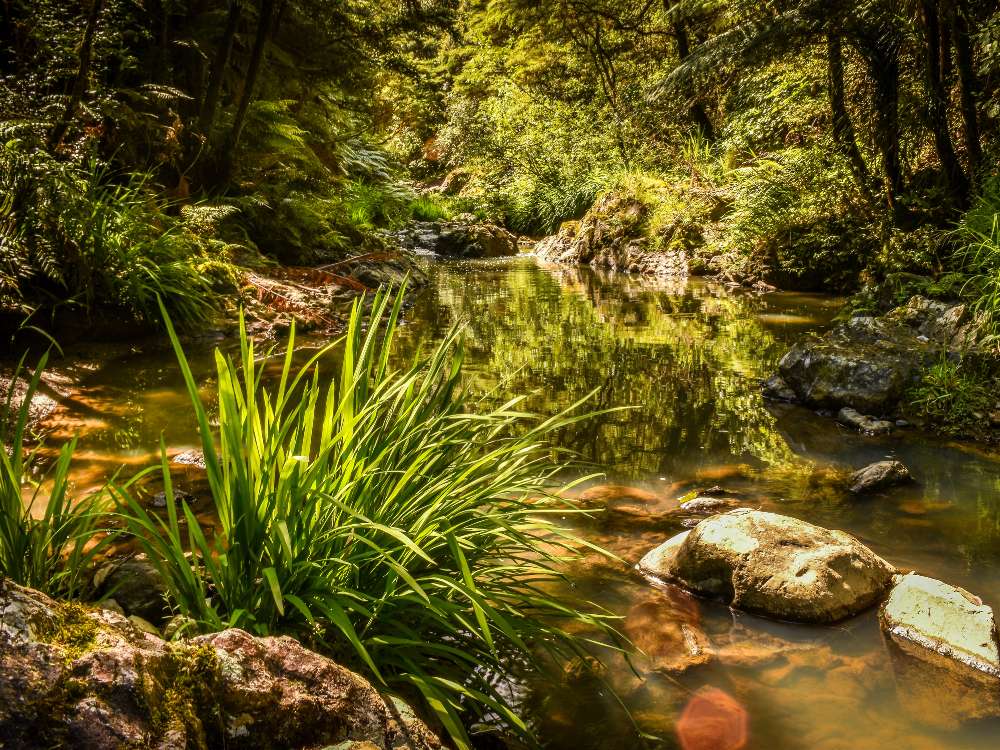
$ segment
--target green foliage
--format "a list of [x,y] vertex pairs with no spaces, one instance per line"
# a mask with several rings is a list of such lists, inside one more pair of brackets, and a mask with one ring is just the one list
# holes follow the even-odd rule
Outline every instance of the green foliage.
[[[560,466],[551,462],[550,434],[583,418],[565,413],[545,421],[520,412],[517,400],[482,414],[468,413],[462,396],[460,327],[453,328],[429,356],[416,358],[408,369],[394,373],[387,365],[403,296],[390,299],[383,291],[374,298],[367,322],[357,302],[340,353],[339,376],[325,386],[318,369],[333,343],[296,369],[292,334],[274,386],[263,381],[271,353],[260,360],[244,331],[238,361],[217,353],[219,428],[213,429],[176,336],[170,333],[197,416],[219,528],[209,539],[188,506],[169,503],[166,520],[151,515],[130,497],[127,487],[117,488],[130,528],[164,577],[173,605],[208,629],[237,625],[258,633],[289,632],[320,641],[325,648],[366,668],[377,681],[419,692],[459,747],[470,747],[461,719],[496,712],[519,734],[530,732],[488,680],[488,671],[503,672],[511,653],[533,658],[540,652],[561,655],[579,652],[582,646],[562,629],[563,622],[584,623],[606,629],[601,619],[546,592],[559,577],[560,558],[579,544],[557,525],[552,514],[572,511],[550,493]],[[162,469],[167,498],[173,497],[165,456]]]
[[156,297],[162,297],[180,324],[188,325],[207,319],[215,302],[209,279],[199,269],[199,264],[212,260],[199,238],[166,213],[151,196],[148,174],[131,173],[119,180],[105,167],[93,160],[80,167],[53,159],[14,140],[0,150],[0,191],[6,196],[0,208],[0,306],[30,311],[38,307],[49,311],[63,305],[77,305],[87,314],[111,307],[152,326],[158,319]]
[[996,382],[987,370],[962,361],[942,358],[940,362],[930,367],[923,373],[920,383],[908,393],[908,402],[914,414],[927,420],[943,432],[963,432],[980,425],[996,404]]
[[[45,469],[41,443],[27,449],[31,401],[38,388],[47,359],[46,354],[40,361],[22,393],[16,394],[17,384],[23,372],[23,358],[16,369],[0,413],[0,578],[8,578],[16,583],[43,591],[54,596],[76,597],[89,588],[92,562],[105,548],[111,537],[96,538],[106,517],[105,502],[100,494],[81,499],[70,497],[69,471],[76,441],[72,440],[61,448],[53,465]],[[19,407],[14,409],[15,395],[21,399]]]
[[415,220],[420,221],[437,221],[449,219],[452,212],[446,202],[433,194],[427,193],[422,193],[410,201],[410,217]]
[[1000,179],[994,177],[984,185],[974,206],[965,214],[957,229],[957,237],[962,246],[961,256],[965,266],[971,277],[964,291],[972,300],[973,309],[981,315],[984,331],[993,345],[1000,348]]

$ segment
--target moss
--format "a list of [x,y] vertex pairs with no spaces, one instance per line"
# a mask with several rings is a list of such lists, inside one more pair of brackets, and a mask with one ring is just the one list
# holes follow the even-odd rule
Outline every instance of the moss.
[[166,663],[160,666],[156,674],[147,675],[144,690],[144,700],[149,711],[154,735],[159,736],[168,730],[183,729],[187,739],[188,747],[202,748],[216,745],[212,741],[221,731],[221,714],[216,697],[221,687],[221,666],[215,650],[209,645],[173,645]]
[[72,660],[77,658],[88,650],[94,643],[98,630],[98,625],[85,607],[75,603],[68,603],[60,606],[55,619],[40,630],[38,637],[41,642],[60,647],[68,660]]

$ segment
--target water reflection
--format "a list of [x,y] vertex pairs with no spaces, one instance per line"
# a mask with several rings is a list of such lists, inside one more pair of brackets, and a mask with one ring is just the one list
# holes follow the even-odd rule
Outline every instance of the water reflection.
[[[572,595],[597,602],[622,617],[622,627],[645,651],[632,665],[614,662],[604,677],[630,709],[634,725],[602,680],[571,670],[560,683],[534,690],[529,708],[550,750],[679,746],[678,721],[695,696],[715,696],[697,703],[694,718],[733,716],[733,704],[747,711],[747,748],[775,748],[971,748],[997,745],[1000,727],[995,721],[920,721],[939,688],[926,682],[900,689],[872,611],[834,628],[794,626],[749,617],[674,590],[657,590],[635,576],[630,567],[646,551],[697,518],[677,512],[680,500],[718,484],[736,504],[781,512],[852,532],[893,563],[960,585],[1000,607],[1000,466],[989,453],[904,432],[872,440],[852,433],[804,409],[764,404],[758,385],[793,339],[827,326],[839,302],[801,294],[750,294],[700,282],[658,281],[571,268],[541,268],[529,259],[435,265],[432,284],[418,295],[406,315],[398,357],[408,357],[437,340],[454,320],[467,320],[468,389],[478,398],[500,403],[515,394],[531,393],[526,407],[549,415],[596,391],[588,408],[630,407],[566,429],[558,439],[609,475],[581,493],[596,513],[580,530],[624,559],[623,563],[592,554],[571,568]],[[142,465],[153,459],[161,430],[175,452],[193,446],[194,427],[172,355],[161,347],[129,352],[105,361],[86,376],[79,397],[55,414],[61,436],[82,431],[80,483],[96,482],[120,465]],[[898,457],[909,466],[918,482],[862,501],[844,492],[840,479],[846,471],[887,456]],[[210,342],[188,347],[192,363],[208,394],[212,390]]]

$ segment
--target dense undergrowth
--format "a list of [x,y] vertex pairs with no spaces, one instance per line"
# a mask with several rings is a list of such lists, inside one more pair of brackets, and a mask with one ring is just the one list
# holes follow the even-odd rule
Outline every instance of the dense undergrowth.
[[[59,453],[47,511],[39,518],[22,502],[21,487],[34,481],[22,447],[29,397],[13,421],[13,457],[2,454],[0,576],[59,595],[85,596],[95,557],[115,537],[135,540],[164,579],[171,609],[189,619],[184,635],[238,626],[258,634],[287,633],[367,673],[374,682],[422,699],[458,748],[471,746],[466,728],[488,717],[499,717],[509,732],[531,741],[531,730],[492,678],[526,662],[545,669],[584,652],[585,641],[569,631],[602,634],[612,643],[620,640],[603,613],[555,593],[565,563],[585,546],[558,522],[575,508],[559,496],[558,478],[565,467],[549,440],[553,433],[587,417],[575,409],[545,419],[523,412],[517,398],[500,407],[477,411],[462,392],[462,328],[455,325],[434,350],[400,372],[390,369],[389,358],[405,290],[394,295],[377,294],[367,315],[357,302],[346,334],[296,367],[293,330],[285,353],[260,356],[244,330],[237,359],[217,354],[217,427],[210,419],[169,318],[167,324],[199,424],[216,527],[206,533],[186,501],[168,502],[164,514],[148,510],[134,493],[147,471],[84,501],[69,496],[67,477],[73,442]],[[320,365],[336,346],[339,372],[330,380],[320,378]],[[161,468],[166,497],[174,497],[165,451]],[[281,369],[264,377],[268,361],[281,359]]]

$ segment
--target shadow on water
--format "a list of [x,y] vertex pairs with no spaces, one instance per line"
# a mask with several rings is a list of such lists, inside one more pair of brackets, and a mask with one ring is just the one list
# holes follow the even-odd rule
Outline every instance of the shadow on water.
[[[628,707],[641,730],[660,739],[641,740],[606,686],[584,670],[568,670],[562,682],[534,690],[529,708],[548,747],[554,750],[644,747],[704,746],[704,725],[729,734],[706,747],[797,748],[977,748],[995,745],[1000,732],[996,721],[958,720],[977,713],[940,687],[905,680],[882,641],[872,611],[834,628],[806,627],[763,621],[671,589],[658,590],[636,576],[630,566],[649,548],[684,528],[677,501],[688,493],[718,485],[739,505],[773,510],[853,533],[894,563],[963,586],[1000,607],[1000,463],[984,453],[904,431],[879,439],[860,437],[803,408],[764,404],[758,386],[793,340],[828,327],[840,304],[836,299],[792,293],[753,294],[699,281],[654,280],[562,267],[544,267],[524,258],[503,261],[435,264],[432,284],[417,295],[400,337],[400,358],[429,347],[454,320],[467,320],[467,387],[476,396],[496,403],[527,392],[527,408],[547,415],[567,407],[594,391],[588,409],[629,407],[568,428],[558,438],[608,476],[589,490],[596,514],[580,530],[626,560],[624,564],[589,555],[572,569],[573,596],[597,602],[622,617],[621,627],[644,650],[631,668],[615,661],[605,677]],[[77,401],[57,411],[54,422],[62,435],[82,430],[80,483],[97,482],[119,464],[142,465],[153,458],[161,429],[175,451],[193,446],[194,428],[171,354],[159,350],[126,355],[85,377]],[[918,482],[863,501],[846,496],[837,481],[845,471],[889,455],[909,464]],[[211,389],[208,344],[191,349],[195,369]],[[739,710],[746,709],[748,733],[739,734]]]

